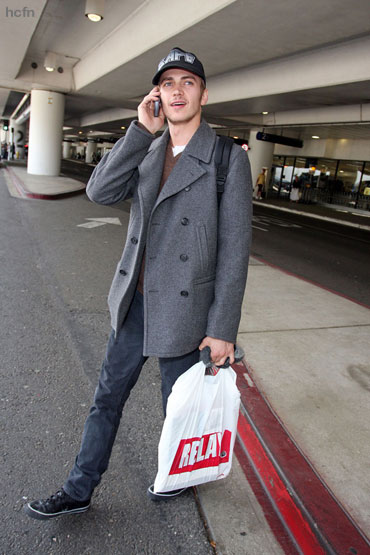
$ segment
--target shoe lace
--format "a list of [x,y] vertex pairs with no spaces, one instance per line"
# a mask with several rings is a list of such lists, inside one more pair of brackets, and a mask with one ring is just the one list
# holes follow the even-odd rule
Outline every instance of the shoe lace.
[[65,500],[66,494],[62,488],[61,490],[59,490],[48,498],[44,500],[43,499],[43,504],[46,505],[54,505],[59,506]]

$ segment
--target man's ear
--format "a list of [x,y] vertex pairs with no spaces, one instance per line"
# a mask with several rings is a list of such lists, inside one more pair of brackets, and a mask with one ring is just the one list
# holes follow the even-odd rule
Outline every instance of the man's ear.
[[204,90],[201,97],[201,106],[204,106],[208,101],[208,89],[204,89]]

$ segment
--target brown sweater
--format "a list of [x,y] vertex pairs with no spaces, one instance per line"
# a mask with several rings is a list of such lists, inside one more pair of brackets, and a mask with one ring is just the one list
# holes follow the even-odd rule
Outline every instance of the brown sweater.
[[[172,170],[181,156],[181,151],[177,156],[173,156],[171,140],[169,140],[166,151],[162,176],[158,192],[158,196],[166,182]],[[143,256],[140,273],[137,285],[137,290],[143,295],[144,278],[145,262],[145,248],[144,251]]]

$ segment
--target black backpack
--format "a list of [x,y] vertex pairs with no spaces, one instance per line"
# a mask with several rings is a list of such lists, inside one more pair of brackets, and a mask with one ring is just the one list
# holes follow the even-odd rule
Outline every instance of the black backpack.
[[217,137],[217,141],[215,155],[215,161],[217,173],[216,174],[217,194],[218,206],[219,208],[222,195],[224,191],[224,186],[227,176],[230,156],[232,147],[234,143],[233,139],[221,135]]

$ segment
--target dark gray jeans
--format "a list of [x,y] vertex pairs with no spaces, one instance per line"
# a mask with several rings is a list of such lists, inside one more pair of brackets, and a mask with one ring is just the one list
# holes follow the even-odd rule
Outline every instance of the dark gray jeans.
[[[116,338],[112,330],[108,343],[107,349],[94,399],[94,403],[85,424],[80,451],[68,478],[63,487],[66,492],[73,498],[79,500],[86,500],[90,498],[94,489],[100,481],[102,475],[107,468],[113,445],[119,425],[124,405],[129,396],[131,390],[136,383],[147,357],[143,356],[144,313],[143,306],[143,297],[137,290],[124,323]],[[162,397],[164,414],[166,410],[167,399],[177,378],[193,365],[199,361],[200,351],[197,349],[185,355],[173,358],[159,358],[162,382]]]

